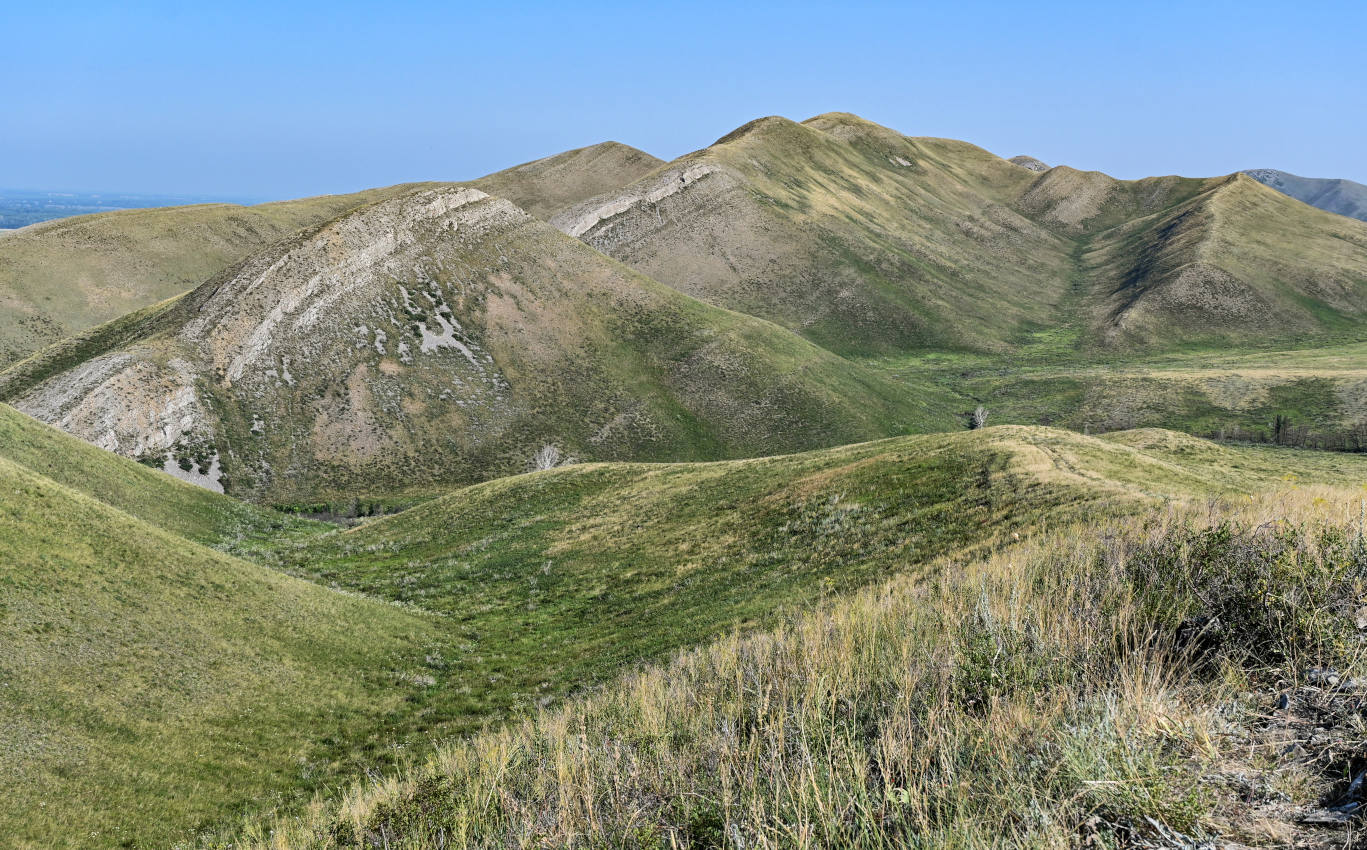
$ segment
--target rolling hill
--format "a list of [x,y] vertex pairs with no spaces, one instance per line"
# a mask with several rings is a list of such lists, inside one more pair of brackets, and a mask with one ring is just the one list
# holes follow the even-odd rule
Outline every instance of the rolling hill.
[[1314,207],[1352,218],[1367,221],[1367,185],[1344,179],[1308,178],[1273,169],[1249,169],[1244,173],[1263,184]]
[[1010,163],[964,142],[911,138],[847,114],[831,113],[798,124],[778,117],[755,121],[625,187],[557,213],[551,223],[653,277],[700,299],[775,321],[836,352],[863,356],[950,349],[1001,353],[1018,349],[1040,332],[1064,332],[1079,351],[1175,350],[1195,346],[1283,343],[1359,335],[1367,309],[1367,226],[1306,207],[1241,175],[1203,179],[1164,177],[1122,182],[1100,173]]
[[[1012,427],[901,438],[789,456],[694,464],[582,464],[474,485],[344,532],[241,504],[100,450],[0,406],[0,545],[6,565],[0,636],[7,647],[0,713],[10,760],[20,765],[18,789],[0,804],[0,823],[17,846],[164,845],[202,828],[216,831],[246,811],[298,811],[301,796],[347,775],[389,766],[406,749],[538,706],[731,629],[771,626],[780,614],[897,574],[922,572],[940,556],[985,550],[1039,525],[1132,512],[1155,502],[1277,487],[1293,472],[1305,483],[1367,479],[1367,460],[1285,450],[1223,448],[1169,432],[1135,432],[1101,440],[1061,431]],[[245,551],[255,562],[202,545]]]
[[426,727],[428,659],[440,656],[445,640],[432,617],[319,587],[209,548],[315,532],[313,526],[216,495],[87,445],[0,406],[0,637],[6,651],[0,663],[0,745],[10,772],[0,816],[6,847],[165,846],[191,837],[193,830],[268,801],[279,801],[385,760],[386,747]]
[[416,494],[526,470],[543,445],[582,459],[688,460],[747,456],[842,443],[952,422],[952,409],[930,392],[914,397],[873,371],[833,355],[770,323],[703,304],[631,270],[500,200],[468,187],[422,188],[367,206],[260,252],[180,298],[90,331],[0,373],[0,400],[107,449],[163,467],[188,469],[204,484],[280,504]]
[[[745,456],[953,426],[978,404],[990,403],[1000,421],[1106,428],[1156,424],[1206,433],[1264,433],[1285,415],[1325,445],[1347,445],[1358,427],[1352,386],[1326,376],[1346,401],[1308,406],[1305,369],[1256,378],[1271,407],[1244,403],[1203,378],[1196,388],[1183,376],[1211,356],[1357,343],[1367,316],[1367,225],[1312,209],[1243,176],[1125,180],[1022,158],[1009,162],[964,142],[908,137],[848,114],[830,113],[799,123],[772,117],[749,123],[705,149],[666,164],[627,146],[607,142],[531,162],[471,182],[376,190],[363,205],[252,253],[185,298],[152,303],[168,286],[135,287],[140,309],[66,339],[0,373],[0,398],[84,438],[207,484],[283,504],[401,498],[522,470],[543,445],[582,459],[688,460]],[[423,190],[453,197],[468,189],[491,196],[461,206],[483,235],[437,233],[410,197]],[[1145,376],[1138,393],[1079,376],[1091,367],[1186,356]],[[147,255],[158,241],[135,227],[127,250],[149,269],[175,263]],[[361,300],[335,312],[324,280],[358,286]],[[407,243],[384,248],[379,230],[397,226]],[[99,216],[71,223],[118,229],[120,220]],[[550,233],[537,218],[580,240],[582,250]],[[50,254],[58,230],[32,236]],[[173,211],[155,211],[159,228],[174,229]],[[35,277],[30,300],[57,288]],[[248,375],[244,358],[275,358]],[[290,208],[322,215],[316,199]]]
[[[1289,476],[1301,487],[1319,482],[1355,486],[1367,476],[1367,459],[1279,449],[1225,448],[1172,432],[1138,430],[1100,439],[1052,429],[1004,427],[972,432],[904,437],[798,455],[702,464],[584,464],[478,484],[356,528],[302,540],[279,551],[279,566],[302,577],[442,614],[464,650],[441,674],[446,685],[467,694],[471,716],[502,716],[539,707],[531,722],[548,724],[573,749],[585,704],[571,701],[563,712],[548,708],[561,697],[720,635],[775,629],[774,633],[726,637],[699,652],[708,661],[686,674],[676,665],[658,675],[688,684],[656,720],[611,708],[588,722],[608,753],[638,752],[644,762],[622,775],[592,757],[573,771],[542,745],[484,750],[487,743],[522,734],[519,725],[451,745],[409,772],[359,784],[343,797],[314,807],[300,820],[249,820],[247,846],[351,846],[387,840],[395,847],[502,846],[556,834],[592,816],[556,793],[654,773],[645,764],[704,739],[687,720],[696,706],[709,723],[729,715],[742,737],[754,730],[725,710],[715,715],[685,691],[736,684],[762,702],[769,678],[726,680],[740,660],[770,657],[757,646],[790,634],[793,622],[814,617],[845,651],[877,663],[877,676],[909,671],[890,647],[940,646],[934,629],[899,631],[910,621],[891,617],[858,636],[838,628],[851,593],[877,607],[890,601],[881,583],[893,576],[907,599],[894,608],[902,618],[937,598],[925,588],[955,585],[945,609],[973,617],[987,588],[965,565],[989,557],[1001,571],[996,590],[1033,612],[1072,611],[1102,618],[1119,596],[1089,597],[1096,584],[1070,585],[1116,537],[1096,532],[1135,515],[1131,536],[1162,534],[1185,504],[1207,512],[1219,497],[1275,492],[1285,512]],[[674,825],[688,816],[647,792],[639,799],[594,800],[613,824],[643,811]],[[1053,585],[1011,585],[1020,558],[1054,565]],[[854,662],[846,655],[801,689],[838,688]],[[1075,670],[1022,635],[1019,650],[1040,649],[1040,670]],[[884,701],[846,703],[847,719],[880,715]],[[691,769],[678,777],[684,787],[715,789]],[[551,798],[518,804],[531,779]],[[930,652],[917,670],[956,670]],[[212,846],[241,846],[243,833],[228,829]],[[816,739],[847,727],[825,723],[802,733]],[[1086,646],[1110,645],[1081,638],[1093,634],[1077,621],[1070,632]],[[676,721],[692,730],[653,738]],[[1032,556],[1012,542],[1040,538]],[[600,696],[620,708],[616,684]],[[553,778],[538,772],[548,763],[566,770]],[[582,828],[596,835],[608,819]],[[995,657],[987,639],[981,661]]]

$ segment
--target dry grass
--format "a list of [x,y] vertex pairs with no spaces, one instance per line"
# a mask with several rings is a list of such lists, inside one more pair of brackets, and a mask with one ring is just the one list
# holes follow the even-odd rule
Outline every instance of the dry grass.
[[[1313,664],[1351,662],[1358,641],[1340,607],[1360,593],[1364,559],[1356,528],[1357,491],[1290,486],[1272,496],[1184,508],[1166,507],[1103,529],[1063,527],[1038,534],[974,563],[945,562],[930,580],[896,579],[794,619],[768,633],[727,638],[626,678],[595,695],[522,723],[447,746],[408,774],[354,787],[339,804],[318,802],[303,819],[254,825],[236,847],[704,847],[1073,846],[1084,831],[1104,842],[1159,829],[1197,835],[1215,831],[1226,802],[1207,777],[1234,758],[1248,690]],[[1220,645],[1199,659],[1179,638],[1181,623],[1216,610],[1227,619]],[[1262,580],[1266,596],[1244,592]]]

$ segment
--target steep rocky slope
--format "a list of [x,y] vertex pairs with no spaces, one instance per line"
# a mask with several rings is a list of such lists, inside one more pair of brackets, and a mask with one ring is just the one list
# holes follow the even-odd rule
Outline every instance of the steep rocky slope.
[[766,322],[702,304],[624,267],[502,201],[471,187],[418,189],[363,208],[260,252],[179,299],[74,340],[75,358],[62,346],[0,374],[0,395],[25,412],[122,455],[185,468],[204,485],[282,502],[419,491],[525,470],[542,445],[582,459],[707,459],[788,451],[950,423],[949,411],[930,394],[912,399],[870,373]]
[[248,207],[220,204],[123,211],[75,217],[30,226],[5,235],[0,242],[0,368],[66,336],[188,290],[233,263],[300,228],[316,225],[348,210],[404,190],[394,187],[344,195],[327,196]]

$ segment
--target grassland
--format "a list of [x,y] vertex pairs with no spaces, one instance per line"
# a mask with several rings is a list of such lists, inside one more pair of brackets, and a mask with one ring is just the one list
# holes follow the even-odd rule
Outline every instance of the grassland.
[[[320,800],[302,817],[251,822],[234,848],[631,846],[636,847],[956,847],[1186,846],[1217,837],[1259,845],[1330,846],[1343,835],[1301,824],[1298,817],[1343,794],[1355,750],[1351,723],[1288,750],[1287,739],[1356,703],[1314,687],[1277,710],[1277,692],[1316,669],[1360,670],[1361,643],[1353,617],[1367,560],[1355,518],[1362,490],[1290,487],[1253,499],[1159,508],[1108,521],[1057,525],[973,557],[945,557],[791,617],[764,633],[737,633],[627,676],[601,692],[442,749],[405,773],[356,785],[342,800]],[[1209,634],[1190,624],[1219,623]]]
[[[1040,334],[1013,357],[959,353],[940,353],[880,360],[875,366],[906,382],[910,392],[929,385],[954,398],[961,421],[979,404],[988,408],[991,422],[1057,426],[1093,433],[1134,428],[1159,427],[1235,442],[1278,442],[1338,450],[1362,451],[1367,441],[1367,344],[1346,340],[1339,344],[1305,349],[1200,349],[1145,356],[1081,356],[1050,334]],[[1279,416],[1286,422],[1280,437],[1275,427]]]
[[[440,656],[444,640],[431,616],[330,591],[197,545],[0,456],[0,641],[6,649],[0,664],[0,747],[9,772],[0,811],[5,846],[22,848],[155,847],[190,838],[196,829],[391,760],[389,750],[425,725],[427,659]],[[190,505],[180,527],[201,527],[200,506]],[[168,477],[162,496],[172,502],[185,493]]]
[[[1346,482],[1367,479],[1367,465],[1352,457],[1289,450],[1225,448],[1167,432],[1137,432],[1104,440],[1049,429],[1010,428],[902,438],[797,455],[704,464],[584,464],[479,484],[346,531],[289,519],[193,488],[0,409],[0,551],[5,552],[3,721],[21,780],[0,811],[0,824],[19,846],[164,845],[204,829],[216,835],[244,811],[299,812],[300,798],[367,770],[394,777],[440,739],[545,709],[585,688],[735,630],[748,633],[898,575],[932,580],[943,558],[973,559],[1037,528],[1133,512],[1160,499],[1263,490],[1295,472],[1303,481]],[[210,550],[188,536],[251,558]]]
[[476,485],[396,515],[284,547],[274,565],[317,582],[441,613],[463,651],[442,672],[443,685],[463,695],[452,730],[472,730],[489,719],[531,713],[574,692],[727,631],[769,628],[793,613],[896,575],[932,577],[938,559],[951,553],[965,559],[1040,526],[1133,513],[1160,500],[1284,488],[1286,477],[1343,483],[1367,480],[1367,463],[1307,451],[1225,448],[1167,432],[1138,432],[1103,440],[1050,430],[1000,427],[982,432],[910,437],[793,456],[708,464],[575,466]]

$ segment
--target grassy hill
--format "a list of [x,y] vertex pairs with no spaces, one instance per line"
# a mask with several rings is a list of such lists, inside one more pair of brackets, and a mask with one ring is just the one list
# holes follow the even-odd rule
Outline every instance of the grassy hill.
[[506,169],[472,181],[468,184],[489,194],[506,199],[533,216],[545,220],[561,209],[630,184],[661,165],[663,161],[644,152],[617,142],[607,142],[565,152]]
[[527,469],[543,445],[582,459],[711,459],[788,451],[952,424],[951,412],[931,391],[914,397],[873,371],[843,360],[772,324],[700,303],[621,265],[499,199],[465,187],[416,190],[363,208],[259,253],[179,300],[112,323],[19,364],[0,376],[0,395],[23,411],[110,450],[162,466],[169,459],[234,492],[278,503],[417,494]]
[[841,354],[874,354],[937,347],[999,348],[1022,321],[1048,322],[1068,287],[1067,241],[1010,209],[1010,201],[1030,184],[1032,173],[968,144],[934,139],[912,140],[849,116],[823,116],[801,125],[775,116],[750,123],[706,149],[677,160],[622,191],[585,202],[553,217],[552,223],[660,281],[706,301],[777,322]]
[[[147,303],[158,287],[138,290],[142,309],[82,332],[0,372],[0,399],[97,444],[158,465],[187,466],[201,482],[280,503],[407,500],[443,487],[522,471],[542,446],[591,460],[702,460],[772,453],[903,433],[955,428],[981,403],[998,421],[1105,429],[1157,425],[1217,436],[1285,441],[1342,448],[1359,445],[1363,422],[1356,376],[1314,373],[1315,349],[1362,343],[1367,305],[1367,225],[1307,207],[1242,175],[1121,181],[1097,172],[1008,161],[961,141],[909,137],[842,112],[802,122],[767,117],[741,127],[709,147],[668,164],[613,142],[537,160],[466,184],[514,203],[480,202],[449,218],[500,222],[456,233],[432,228],[441,213],[418,209],[400,187],[366,196],[372,203],[257,252],[183,300]],[[347,280],[355,263],[368,294],[335,315],[309,276]],[[1208,362],[1259,352],[1274,368],[1215,375]],[[172,261],[144,254],[159,242],[134,226],[128,243],[150,270]],[[518,205],[596,250],[580,250],[515,214]],[[414,242],[383,245],[366,229],[397,224]],[[322,212],[316,200],[265,209]],[[421,190],[459,196],[461,184],[431,184]],[[232,330],[194,312],[232,314]],[[259,375],[226,377],[253,358]],[[57,234],[34,233],[47,257]],[[34,299],[54,288],[34,276]],[[222,306],[250,291],[247,309]]]
[[1307,481],[1349,484],[1367,480],[1367,460],[1288,450],[1228,448],[1165,431],[1136,431],[1099,439],[1051,429],[1000,427],[981,431],[906,437],[795,455],[704,464],[586,464],[478,484],[351,530],[308,539],[281,552],[276,565],[306,578],[442,613],[457,627],[470,652],[450,673],[483,683],[478,698],[495,706],[528,705],[625,665],[695,643],[724,625],[768,623],[779,609],[810,604],[830,593],[850,590],[926,561],[1067,517],[1130,511],[1152,501],[1262,491],[1295,476]]
[[[785,613],[899,574],[928,576],[937,557],[981,552],[1041,525],[1133,512],[1157,500],[1266,489],[1293,473],[1305,481],[1349,482],[1367,478],[1367,461],[1291,450],[1225,448],[1167,432],[1139,432],[1104,440],[1048,429],[1009,428],[900,438],[798,455],[702,464],[583,464],[479,484],[344,532],[282,519],[104,453],[8,412],[0,461],[0,543],[7,557],[0,635],[8,649],[0,714],[21,779],[0,808],[0,823],[19,846],[85,846],[91,841],[155,847],[248,810],[297,810],[299,796],[365,769],[392,771],[405,752],[424,752],[428,736],[468,732],[727,632],[772,626]],[[241,546],[260,564],[214,551],[164,529]]]
[[[256,806],[273,803],[387,760],[387,747],[426,726],[429,663],[446,645],[432,617],[309,584],[201,546],[134,515],[145,514],[160,525],[213,538],[260,520],[260,512],[114,457],[90,464],[92,449],[63,436],[36,435],[6,412],[0,466],[0,639],[6,650],[0,665],[0,746],[10,773],[0,813],[6,847],[154,847],[189,838],[193,830]],[[73,481],[68,487],[34,471],[36,467]]]
[[25,416],[7,405],[0,404],[0,457],[58,485],[91,498],[157,528],[194,542],[217,548],[247,546],[288,535],[322,528],[317,526],[217,494],[121,458]]
[[1367,310],[1367,226],[1306,207],[1241,175],[1204,179],[1161,177],[1129,182],[1061,166],[1039,172],[958,141],[910,138],[850,115],[832,112],[799,124],[780,118],[762,118],[616,192],[565,209],[551,219],[557,226],[657,279],[711,303],[771,319],[841,354],[882,356],[926,350],[1018,351],[1047,334],[1080,357],[1097,350],[1168,350],[1217,345],[1257,346],[1360,339]]
[[184,292],[246,256],[303,227],[314,226],[344,212],[389,195],[402,187],[249,206],[218,204],[121,211],[69,218],[33,225],[6,235],[0,243],[0,368],[72,334]]
[[[1157,628],[1165,635],[1203,605],[1253,603],[1220,577],[1259,563],[1250,537],[1220,537],[1221,517],[1237,517],[1241,536],[1268,518],[1343,517],[1352,490],[1296,489],[1314,480],[1356,485],[1367,478],[1367,462],[1288,450],[1224,448],[1170,432],[1134,432],[1103,440],[1047,429],[1001,428],[966,434],[910,437],[795,456],[699,465],[574,467],[481,484],[366,526],[313,540],[284,557],[317,579],[445,612],[469,653],[448,675],[480,685],[482,695],[530,708],[561,692],[567,682],[591,682],[741,625],[742,631],[517,724],[449,745],[405,773],[356,785],[340,800],[319,801],[302,817],[256,820],[213,847],[498,846],[582,841],[610,846],[712,846],[735,837],[784,846],[889,846],[912,834],[977,840],[1060,841],[1098,809],[1108,818],[1096,830],[1149,814],[1180,830],[1209,821],[1209,801],[1190,794],[1214,759],[1191,760],[1171,742],[1198,740],[1223,717],[1218,683],[1178,700],[1159,653],[1117,654]],[[1352,576],[1356,557],[1330,534],[1265,543],[1323,569],[1324,582],[1300,585],[1306,606],[1327,604]],[[1230,659],[1249,648],[1273,657],[1248,622],[1230,618]],[[1276,492],[1242,508],[1215,507],[1220,494]],[[1317,625],[1281,638],[1312,642],[1343,631]],[[1016,818],[1015,801],[1048,814],[1041,820]],[[1275,573],[1289,583],[1310,573]],[[1329,656],[1304,655],[1307,667]]]

